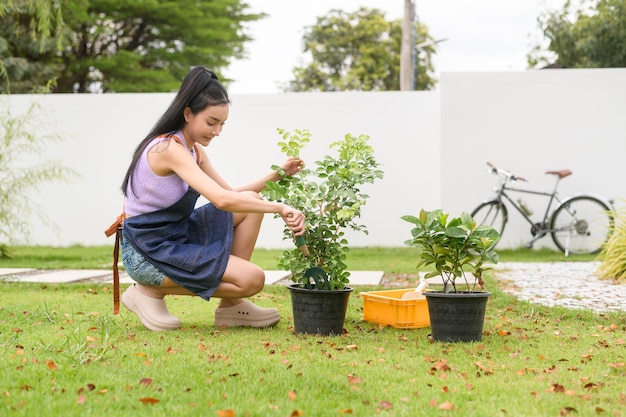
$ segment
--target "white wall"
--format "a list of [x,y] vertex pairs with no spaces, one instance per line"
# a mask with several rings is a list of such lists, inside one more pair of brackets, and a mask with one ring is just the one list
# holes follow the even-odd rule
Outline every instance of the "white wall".
[[[207,149],[209,156],[220,172],[232,185],[243,184],[266,173],[273,164],[282,162],[284,158],[276,144],[280,137],[275,129],[309,129],[314,136],[303,157],[310,164],[328,152],[328,145],[348,134],[368,134],[386,178],[370,188],[370,198],[361,220],[368,225],[370,235],[349,235],[350,243],[356,246],[398,246],[408,237],[407,224],[398,217],[411,212],[425,201],[435,205],[441,200],[439,181],[420,182],[416,187],[406,180],[416,175],[421,178],[430,177],[439,170],[438,144],[439,128],[439,95],[434,92],[381,92],[377,93],[352,93],[245,95],[233,96],[230,116],[224,131]],[[134,149],[173,98],[173,94],[111,94],[107,95],[53,95],[41,96],[13,95],[9,97],[11,110],[15,114],[27,108],[29,103],[34,100],[40,103],[47,119],[53,122],[41,128],[64,132],[65,141],[50,148],[48,156],[79,172],[83,176],[69,184],[57,183],[46,184],[32,201],[41,204],[50,219],[60,227],[62,233],[56,234],[48,228],[38,225],[33,237],[33,244],[64,246],[77,243],[87,245],[112,244],[112,240],[105,238],[103,231],[122,210],[122,197],[119,188]],[[282,242],[282,221],[267,215],[258,243],[259,247],[271,248],[291,246],[293,242]],[[417,158],[429,154],[426,160],[416,164]]]
[[[304,157],[310,165],[325,154],[329,143],[341,138],[347,133],[368,135],[386,174],[384,179],[369,188],[370,199],[361,220],[369,227],[370,235],[349,235],[352,246],[401,246],[409,236],[410,225],[398,219],[401,215],[416,213],[421,208],[442,208],[451,212],[469,211],[490,193],[495,177],[488,175],[484,162],[488,160],[530,179],[529,187],[548,188],[553,184],[543,172],[550,169],[570,168],[575,174],[562,182],[562,195],[583,191],[591,191],[613,198],[626,198],[626,190],[622,180],[626,171],[622,161],[626,145],[623,139],[626,89],[626,70],[560,70],[496,73],[442,73],[439,92],[311,93],[233,96],[230,117],[221,136],[211,144],[207,151],[222,175],[233,185],[244,183],[266,172],[272,164],[281,162],[283,158],[278,149],[276,128],[311,130],[313,138]],[[10,105],[14,114],[24,111],[33,100],[39,102],[48,121],[42,129],[64,132],[65,141],[50,148],[48,156],[79,172],[82,177],[69,184],[48,183],[32,198],[62,230],[59,235],[37,223],[32,244],[64,246],[77,243],[86,245],[113,244],[102,232],[121,211],[122,198],[119,186],[135,147],[172,100],[173,94],[152,94],[56,95],[38,96],[12,95],[0,105]],[[282,222],[267,214],[257,246],[266,248],[287,247],[292,242],[282,242]],[[502,246],[520,246],[528,235],[527,227],[516,231],[516,216],[512,216]],[[534,208],[540,204],[527,199]]]

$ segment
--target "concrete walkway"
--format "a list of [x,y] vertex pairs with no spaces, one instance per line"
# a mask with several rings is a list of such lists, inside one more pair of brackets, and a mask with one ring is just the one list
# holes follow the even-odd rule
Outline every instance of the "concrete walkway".
[[[113,277],[111,270],[40,270],[32,268],[0,268],[0,279],[15,282],[46,283],[68,283],[85,282],[112,283]],[[351,271],[350,282],[351,286],[368,285],[379,285],[384,275],[384,271]],[[266,285],[286,285],[291,282],[290,273],[286,271],[274,270],[267,270],[265,273],[265,281]],[[130,284],[134,282],[124,271],[120,271],[120,284]]]

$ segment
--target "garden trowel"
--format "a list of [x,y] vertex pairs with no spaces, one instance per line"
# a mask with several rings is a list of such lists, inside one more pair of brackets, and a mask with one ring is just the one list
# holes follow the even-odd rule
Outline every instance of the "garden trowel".
[[313,266],[310,258],[310,254],[304,236],[296,236],[296,244],[302,253],[309,261],[310,268],[306,270],[304,275],[306,279],[305,287],[309,289],[313,289],[313,284],[310,282],[312,278],[315,283],[315,288],[319,290],[332,290],[326,273],[322,268],[317,266]]

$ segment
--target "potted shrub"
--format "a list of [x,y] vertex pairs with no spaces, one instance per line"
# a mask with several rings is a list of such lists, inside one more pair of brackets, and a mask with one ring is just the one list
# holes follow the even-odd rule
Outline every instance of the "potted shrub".
[[[314,334],[342,334],[349,295],[352,289],[349,285],[349,273],[345,263],[346,255],[349,249],[345,231],[350,230],[367,233],[366,226],[357,221],[369,196],[361,189],[364,184],[370,184],[383,177],[383,173],[374,157],[374,150],[368,143],[369,137],[365,135],[355,136],[347,134],[342,140],[332,143],[329,148],[335,150],[334,154],[325,156],[311,168],[306,167],[294,176],[284,176],[278,181],[268,183],[263,195],[271,201],[281,201],[302,211],[306,217],[306,232],[293,249],[284,251],[279,260],[279,267],[291,271],[293,283],[288,286],[291,294],[295,332]],[[312,139],[309,130],[296,130],[289,132],[278,128],[281,138],[278,143],[282,153],[289,157],[299,157],[306,144]],[[328,278],[328,285],[316,285],[306,273],[313,268],[321,268]],[[284,239],[293,241],[292,232],[285,226]],[[304,244],[308,250],[308,257],[303,256],[302,248]],[[280,172],[280,166],[271,167]]]
[[487,301],[491,293],[483,291],[484,283],[482,277],[483,272],[490,269],[485,263],[497,263],[498,256],[494,248],[500,237],[498,231],[488,225],[478,225],[468,213],[463,213],[458,217],[451,218],[448,214],[440,210],[427,211],[422,209],[417,217],[408,215],[401,218],[414,225],[411,231],[412,238],[404,243],[420,249],[418,267],[433,265],[434,271],[426,273],[426,278],[438,276],[442,278],[443,287],[442,291],[428,291],[424,292],[427,302],[433,339],[440,341],[478,341],[482,339],[485,309]]

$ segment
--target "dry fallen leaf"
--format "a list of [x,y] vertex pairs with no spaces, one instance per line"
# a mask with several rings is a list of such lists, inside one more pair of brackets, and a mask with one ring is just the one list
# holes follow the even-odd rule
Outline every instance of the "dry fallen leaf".
[[387,401],[381,401],[380,403],[380,407],[383,409],[391,409],[393,408],[393,404],[391,402]]
[[445,410],[452,410],[454,409],[454,405],[452,403],[448,402],[443,402],[439,407],[440,409]]
[[217,413],[218,417],[235,417],[235,414],[234,410],[230,409],[226,409],[228,410],[217,410]]
[[153,381],[152,378],[142,378],[140,381],[140,385],[147,386],[151,385],[152,381]]
[[353,384],[359,384],[362,382],[362,378],[351,374],[348,374],[347,378],[350,383]]
[[565,392],[565,388],[563,385],[556,383],[554,384],[553,384],[549,390],[553,392],[556,392],[561,393]]
[[159,402],[159,400],[155,398],[149,397],[143,397],[138,400],[144,404],[148,404],[153,405]]

